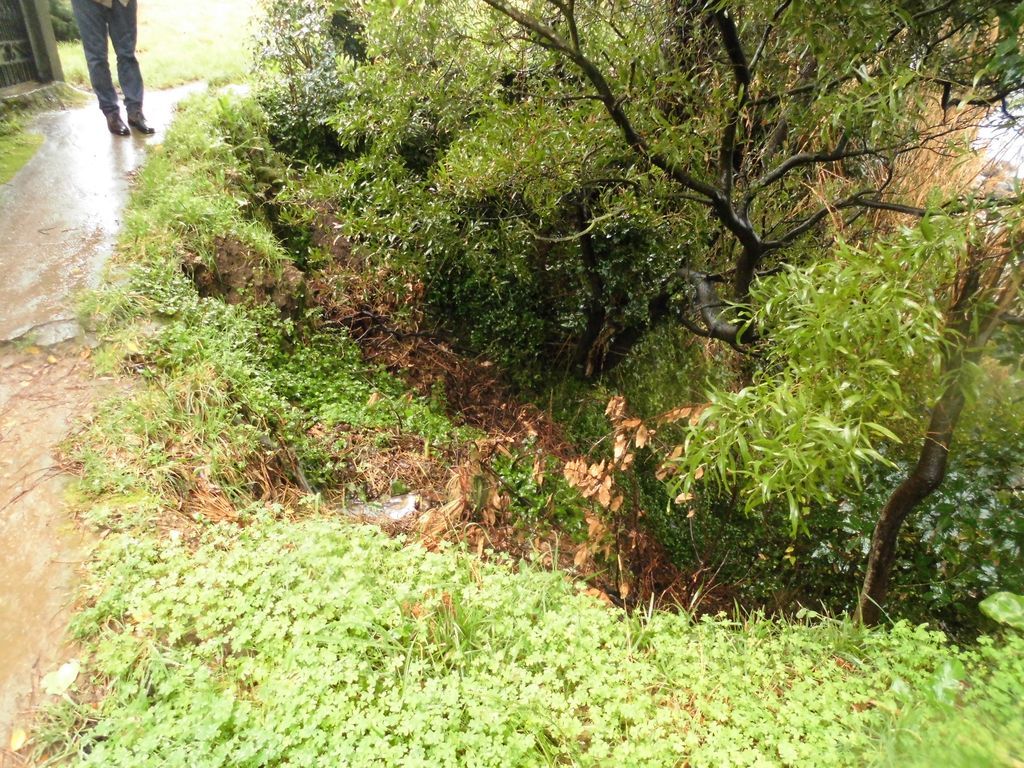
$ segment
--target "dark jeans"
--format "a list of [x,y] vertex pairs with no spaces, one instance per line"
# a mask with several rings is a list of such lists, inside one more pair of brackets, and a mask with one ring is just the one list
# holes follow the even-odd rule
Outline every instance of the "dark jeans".
[[135,55],[137,31],[137,0],[130,0],[126,7],[120,0],[113,0],[112,7],[108,9],[94,0],[72,0],[73,11],[80,32],[92,86],[102,111],[106,114],[118,112],[118,98],[112,80],[108,57],[108,37],[116,53],[118,78],[124,97],[125,106],[129,113],[141,111],[143,100],[143,81],[138,61]]

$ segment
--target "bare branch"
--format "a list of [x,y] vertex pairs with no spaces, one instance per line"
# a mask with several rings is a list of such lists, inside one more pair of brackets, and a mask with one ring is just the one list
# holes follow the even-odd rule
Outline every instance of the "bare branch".
[[791,4],[793,0],[784,0],[773,14],[771,20],[766,27],[758,46],[750,60],[749,67],[751,74],[755,71],[775,25]]
[[876,150],[870,149],[847,151],[849,141],[848,136],[844,133],[833,150],[814,153],[799,153],[788,158],[751,185],[751,189],[744,202],[748,206],[759,190],[781,180],[791,171],[797,168],[822,163],[830,163],[861,156],[876,154]]
[[743,48],[736,25],[726,10],[719,10],[714,13],[714,20],[721,36],[723,45],[731,63],[735,85],[733,94],[734,102],[723,134],[719,156],[720,185],[726,200],[731,198],[736,166],[737,135],[742,111],[748,98],[752,78],[750,66]]
[[842,208],[861,207],[870,209],[881,210],[904,214],[919,217],[924,217],[929,213],[928,209],[874,199],[859,197],[838,207]]
[[715,11],[714,18],[722,39],[723,45],[731,63],[735,80],[739,87],[749,90],[752,80],[750,65],[743,48],[736,25],[727,10]]

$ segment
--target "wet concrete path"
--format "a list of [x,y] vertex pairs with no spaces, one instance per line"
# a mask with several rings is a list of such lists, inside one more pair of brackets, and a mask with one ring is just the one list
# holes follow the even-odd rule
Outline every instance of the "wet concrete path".
[[[97,285],[104,264],[113,247],[128,194],[131,176],[141,163],[147,146],[162,140],[162,130],[151,136],[115,137],[108,133],[101,113],[94,105],[84,108],[40,114],[29,128],[45,135],[44,145],[10,182],[0,188],[0,343],[32,334],[39,343],[52,343],[73,337],[77,331],[72,297],[81,289]],[[146,116],[155,128],[168,125],[175,104],[186,94],[202,86],[193,85],[169,91],[147,94]]]
[[0,765],[4,765],[3,750],[10,742],[10,731],[17,725],[26,726],[30,715],[25,711],[35,702],[39,677],[55,668],[64,656],[63,639],[77,574],[89,551],[90,541],[69,518],[63,502],[69,478],[59,469],[54,449],[67,436],[69,425],[89,411],[101,384],[90,375],[90,366],[80,350],[70,345],[52,349],[0,350],[0,739]]
[[70,478],[59,470],[57,449],[75,423],[87,415],[107,384],[93,376],[88,347],[74,318],[75,294],[97,284],[115,243],[133,172],[141,165],[147,146],[159,142],[177,101],[201,85],[147,95],[147,118],[159,130],[153,137],[113,137],[96,107],[39,114],[32,127],[46,136],[42,148],[9,183],[0,187],[0,766],[19,759],[7,751],[13,728],[29,724],[40,676],[54,669],[68,652],[62,646],[75,584],[91,544],[71,520],[63,499]]

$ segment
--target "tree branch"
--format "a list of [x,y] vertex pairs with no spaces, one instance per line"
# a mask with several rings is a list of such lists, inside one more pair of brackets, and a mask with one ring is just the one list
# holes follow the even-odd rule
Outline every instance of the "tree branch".
[[705,327],[702,331],[691,322],[684,320],[683,324],[689,329],[699,335],[726,342],[735,349],[742,352],[741,345],[756,341],[756,333],[745,323],[733,323],[722,318],[722,309],[726,305],[717,294],[715,276],[685,268],[678,272],[679,276],[690,283],[694,291],[694,307],[698,312]]
[[791,171],[797,168],[820,163],[829,163],[841,161],[850,158],[876,154],[875,150],[867,149],[852,151],[847,151],[849,140],[848,136],[844,133],[833,150],[813,153],[805,152],[791,156],[753,183],[744,201],[747,207],[760,190],[783,179]]
[[739,88],[749,89],[752,81],[751,68],[743,48],[736,25],[726,9],[714,12],[715,23],[719,30],[725,50],[732,66],[734,78]]
[[552,29],[537,19],[520,11],[503,0],[482,0],[486,4],[509,18],[547,43],[546,47],[558,52],[568,58],[579,68],[595,90],[612,120],[619,128],[629,146],[641,156],[647,163],[660,169],[676,182],[713,202],[720,203],[724,200],[721,192],[713,186],[690,175],[676,162],[665,156],[652,150],[645,140],[636,130],[623,108],[623,99],[617,97],[599,68],[577,48],[566,42]]
[[733,105],[723,134],[719,156],[720,185],[726,200],[731,198],[737,163],[736,158],[737,138],[742,110],[749,97],[749,92],[752,79],[750,65],[743,49],[738,30],[732,18],[725,9],[714,12],[714,19],[722,40],[723,45],[732,66],[734,81]]
[[750,60],[749,69],[752,76],[762,55],[770,38],[771,33],[779,20],[792,3],[792,0],[785,0],[777,8],[773,14],[771,20],[767,25],[758,46]]

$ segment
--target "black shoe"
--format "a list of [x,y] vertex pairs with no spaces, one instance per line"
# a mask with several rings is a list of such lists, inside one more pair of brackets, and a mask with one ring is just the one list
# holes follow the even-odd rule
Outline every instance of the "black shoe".
[[126,136],[130,135],[130,130],[121,119],[120,114],[117,112],[106,113],[106,118],[108,129],[112,134],[120,136]]
[[128,115],[128,124],[138,132],[143,134],[150,135],[155,134],[155,129],[149,126],[141,112],[135,112]]

